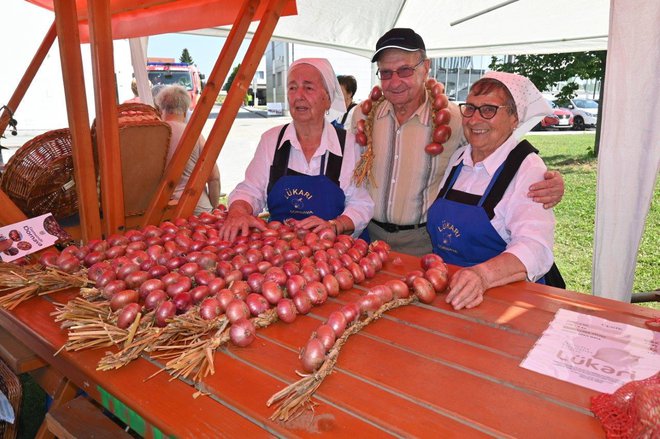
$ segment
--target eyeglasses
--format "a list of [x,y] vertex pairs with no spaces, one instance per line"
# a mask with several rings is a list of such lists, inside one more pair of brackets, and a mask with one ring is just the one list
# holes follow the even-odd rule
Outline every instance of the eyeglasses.
[[404,78],[412,76],[416,68],[424,62],[424,59],[422,59],[414,66],[403,66],[396,70],[382,70],[378,69],[376,73],[378,78],[384,80],[388,80],[392,78],[395,72],[399,78]]
[[499,108],[510,107],[507,105],[501,105],[499,106],[486,104],[478,107],[474,105],[470,104],[463,103],[459,105],[460,111],[463,116],[468,118],[473,116],[477,109],[482,118],[487,119],[492,119],[496,115]]

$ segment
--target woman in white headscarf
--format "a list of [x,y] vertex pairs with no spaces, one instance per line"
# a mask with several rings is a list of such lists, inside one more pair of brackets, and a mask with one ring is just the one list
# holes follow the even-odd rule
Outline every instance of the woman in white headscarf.
[[247,234],[251,227],[265,229],[264,222],[254,216],[267,206],[270,220],[284,221],[291,218],[298,220],[299,227],[315,231],[328,227],[332,228],[338,233],[360,235],[373,215],[373,202],[365,188],[354,184],[351,178],[360,154],[354,135],[341,129],[337,129],[330,123],[346,111],[342,93],[331,65],[325,58],[305,58],[295,61],[289,68],[287,79],[287,97],[293,123],[271,129],[263,134],[254,156],[246,171],[245,178],[230,195],[228,216],[221,231],[222,238],[232,242],[238,234]]
[[469,144],[457,150],[450,160],[438,198],[429,210],[427,227],[431,236],[434,253],[439,254],[448,263],[463,267],[452,276],[446,301],[456,309],[471,308],[481,303],[485,291],[490,288],[521,280],[544,283],[544,277],[553,265],[554,213],[527,197],[529,185],[542,179],[547,168],[530,143],[519,139],[552,110],[536,87],[525,77],[511,73],[489,72],[472,86],[465,104],[460,105],[464,132]]

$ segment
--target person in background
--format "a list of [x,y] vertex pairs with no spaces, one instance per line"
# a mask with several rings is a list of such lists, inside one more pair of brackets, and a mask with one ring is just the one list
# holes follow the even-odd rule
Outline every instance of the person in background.
[[346,112],[339,118],[333,121],[333,125],[339,128],[347,129],[346,125],[347,121],[350,124],[353,119],[353,111],[357,105],[354,101],[354,96],[357,90],[357,82],[354,76],[348,75],[338,75],[337,80],[340,85],[346,107]]
[[131,82],[131,89],[134,95],[134,97],[125,101],[124,103],[140,103],[142,102],[139,96],[136,78],[133,78]]
[[531,200],[527,195],[529,185],[543,178],[547,168],[530,143],[519,139],[551,111],[551,107],[531,81],[527,78],[516,74],[500,72],[488,72],[473,84],[465,103],[459,105],[462,116],[462,125],[468,144],[458,149],[451,157],[437,198],[429,209],[427,226],[433,246],[433,251],[449,263],[463,267],[452,276],[446,301],[456,309],[471,308],[480,304],[487,289],[516,281],[527,280],[545,283],[544,276],[553,265],[554,213]]
[[333,69],[325,58],[303,58],[292,63],[288,70],[287,97],[293,123],[270,129],[262,135],[254,156],[246,171],[245,178],[230,194],[228,215],[220,232],[222,239],[233,241],[238,234],[248,235],[250,228],[266,229],[265,223],[255,216],[267,206],[271,220],[284,221],[291,218],[297,220],[299,227],[316,232],[330,227],[337,233],[360,235],[373,214],[373,202],[364,187],[356,186],[351,179],[360,154],[354,135],[332,126],[330,122],[346,111],[343,97]]
[[[427,58],[423,39],[410,28],[395,28],[385,33],[378,41],[372,62],[376,62],[378,67],[377,73],[385,99],[372,110],[373,122],[371,133],[373,158],[370,167],[370,175],[367,179],[367,188],[375,204],[374,216],[368,227],[371,239],[387,241],[394,251],[420,256],[432,251],[431,240],[426,229],[427,213],[440,188],[440,183],[450,157],[464,140],[461,124],[461,115],[455,103],[449,102],[451,136],[444,145],[444,152],[434,156],[427,154],[424,149],[431,141],[434,128],[432,118],[432,100],[425,87],[431,61]],[[558,172],[546,172],[541,180],[529,186],[529,197],[549,208],[560,202],[564,189],[563,180]],[[367,118],[358,110],[351,126],[355,127],[360,118]]]
[[[156,106],[160,109],[162,119],[170,125],[172,132],[167,158],[168,164],[171,159],[178,145],[186,126],[185,117],[190,104],[190,95],[184,87],[175,85],[165,87],[158,92],[155,99]],[[195,215],[213,210],[218,205],[220,194],[220,175],[218,167],[215,163],[213,169],[206,183],[206,190],[202,192],[194,212]],[[181,196],[199,158],[204,147],[205,139],[200,135],[195,145],[178,184],[172,195],[172,199],[178,200]]]
[[151,89],[152,95],[153,101],[154,99],[154,105],[156,102],[156,97],[161,90],[166,87],[166,85],[160,84],[155,84]]

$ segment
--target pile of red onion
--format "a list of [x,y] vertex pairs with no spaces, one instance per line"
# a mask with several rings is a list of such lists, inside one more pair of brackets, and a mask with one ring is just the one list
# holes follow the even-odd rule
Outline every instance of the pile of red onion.
[[197,311],[202,319],[209,320],[225,316],[230,323],[230,338],[237,346],[246,346],[254,340],[255,328],[251,318],[274,308],[280,320],[289,323],[295,320],[297,314],[306,314],[315,306],[374,276],[388,258],[390,248],[385,242],[378,242],[368,245],[365,241],[345,235],[336,236],[332,229],[325,229],[317,234],[297,227],[295,222],[269,222],[265,231],[252,230],[248,236],[239,236],[233,243],[220,239],[218,231],[227,215],[223,206],[213,212],[169,221],[90,242],[82,246],[68,246],[60,254],[48,253],[41,256],[40,264],[70,273],[86,270],[87,276],[95,285],[117,316],[117,326],[126,329],[140,316],[153,319],[155,326],[164,327],[177,314]]

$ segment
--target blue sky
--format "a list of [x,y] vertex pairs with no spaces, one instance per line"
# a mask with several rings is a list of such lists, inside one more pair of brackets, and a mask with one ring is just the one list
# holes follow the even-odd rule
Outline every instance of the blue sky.
[[[225,38],[175,33],[176,34],[163,34],[150,37],[147,50],[147,57],[167,57],[174,58],[178,61],[184,48],[187,48],[194,62],[202,72],[208,77],[226,40]],[[236,60],[233,65],[237,65],[240,60],[242,60],[251,40],[245,40],[238,53]]]

